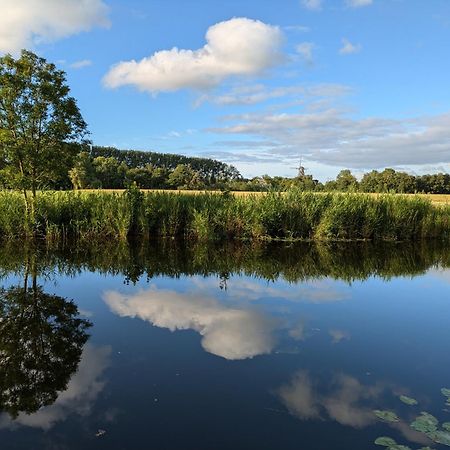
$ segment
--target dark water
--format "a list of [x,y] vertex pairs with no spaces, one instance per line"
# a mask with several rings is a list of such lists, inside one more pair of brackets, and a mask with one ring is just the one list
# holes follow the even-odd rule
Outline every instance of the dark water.
[[[260,245],[190,246],[167,241],[132,245],[112,244],[50,247],[9,243],[0,246],[0,271],[2,290],[0,300],[0,449],[259,449],[278,450],[291,449],[383,449],[373,443],[378,436],[387,436],[410,448],[449,448],[410,428],[410,423],[422,410],[434,415],[441,423],[450,421],[450,408],[440,388],[450,387],[450,271],[450,249],[439,244]],[[396,412],[401,421],[389,424],[375,418],[374,409]],[[399,400],[400,394],[415,398],[419,404],[410,407]]]

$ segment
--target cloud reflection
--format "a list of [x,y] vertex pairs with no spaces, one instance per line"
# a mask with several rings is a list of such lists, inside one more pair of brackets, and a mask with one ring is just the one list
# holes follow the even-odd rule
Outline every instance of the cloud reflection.
[[84,348],[78,370],[71,379],[66,390],[60,393],[57,399],[52,405],[42,408],[35,413],[30,414],[20,413],[15,420],[11,419],[9,415],[5,413],[0,415],[0,428],[13,428],[20,425],[48,430],[58,422],[64,421],[69,415],[74,413],[83,416],[87,416],[90,412],[93,404],[97,397],[104,387],[105,382],[102,378],[103,372],[109,364],[109,358],[111,351],[111,347],[98,347],[88,344]]
[[189,329],[194,330],[203,336],[202,345],[207,352],[231,360],[244,359],[271,352],[275,344],[273,333],[276,321],[252,309],[241,309],[224,306],[214,299],[191,294],[184,294],[170,290],[161,290],[153,286],[149,289],[141,291],[132,295],[128,295],[115,291],[106,292],[103,297],[111,310],[122,317],[136,317],[149,322],[155,326],[168,329],[172,331]]
[[[344,374],[335,375],[331,382],[331,389],[322,394],[314,380],[307,371],[298,371],[290,381],[278,389],[277,394],[290,413],[301,420],[324,420],[328,418],[334,420],[342,425],[357,428],[362,428],[375,423],[376,419],[373,411],[382,400],[382,396],[388,391],[394,392],[395,388],[387,383],[379,382],[373,385],[365,385],[354,377]],[[398,430],[410,441],[425,445],[430,442],[424,435],[413,430],[405,423],[393,423],[388,425]]]

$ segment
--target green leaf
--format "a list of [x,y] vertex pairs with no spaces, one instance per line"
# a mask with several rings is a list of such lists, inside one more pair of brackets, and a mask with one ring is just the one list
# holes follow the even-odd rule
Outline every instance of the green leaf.
[[413,398],[407,396],[401,395],[399,398],[402,402],[410,406],[413,406],[418,404],[418,401]]
[[438,430],[434,431],[427,434],[430,439],[437,443],[442,444],[448,446],[450,446],[450,432]]
[[375,440],[375,444],[378,445],[388,447],[390,447],[397,444],[396,441],[389,437],[382,436],[384,437],[379,437]]
[[373,413],[380,419],[386,422],[390,422],[394,423],[395,422],[399,422],[400,420],[397,415],[393,412],[389,411],[378,410],[374,410]]
[[410,425],[411,428],[419,432],[426,433],[433,432],[437,430],[438,421],[435,417],[428,413],[422,412],[420,416],[416,417],[416,418]]

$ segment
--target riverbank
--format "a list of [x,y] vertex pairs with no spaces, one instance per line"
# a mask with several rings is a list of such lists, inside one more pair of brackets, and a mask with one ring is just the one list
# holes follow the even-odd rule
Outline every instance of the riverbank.
[[7,191],[0,192],[0,236],[7,237],[37,236],[49,239],[58,239],[70,237],[81,238],[125,239],[130,236],[153,237],[179,237],[201,240],[241,239],[248,240],[378,240],[407,241],[423,239],[439,239],[448,240],[450,236],[450,206],[435,207],[429,200],[416,196],[325,193],[318,194],[294,191],[261,195],[236,196],[226,193],[200,193],[196,195],[185,195],[174,192],[143,192],[133,189],[121,193],[104,191],[88,192],[66,191],[38,193],[32,209],[33,214],[27,214],[25,201],[20,193]]

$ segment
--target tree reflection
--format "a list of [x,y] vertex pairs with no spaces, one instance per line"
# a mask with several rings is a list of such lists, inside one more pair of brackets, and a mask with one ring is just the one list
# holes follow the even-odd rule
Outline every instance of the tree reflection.
[[[8,413],[14,418],[18,416],[19,412],[32,413],[42,407],[54,403],[60,391],[65,390],[71,376],[76,370],[80,360],[83,347],[88,337],[87,330],[91,324],[87,321],[79,317],[78,309],[75,303],[58,296],[45,293],[42,287],[38,285],[36,272],[29,276],[28,269],[25,273],[23,286],[16,286],[0,289],[0,409]],[[31,282],[29,287],[29,277]]]

